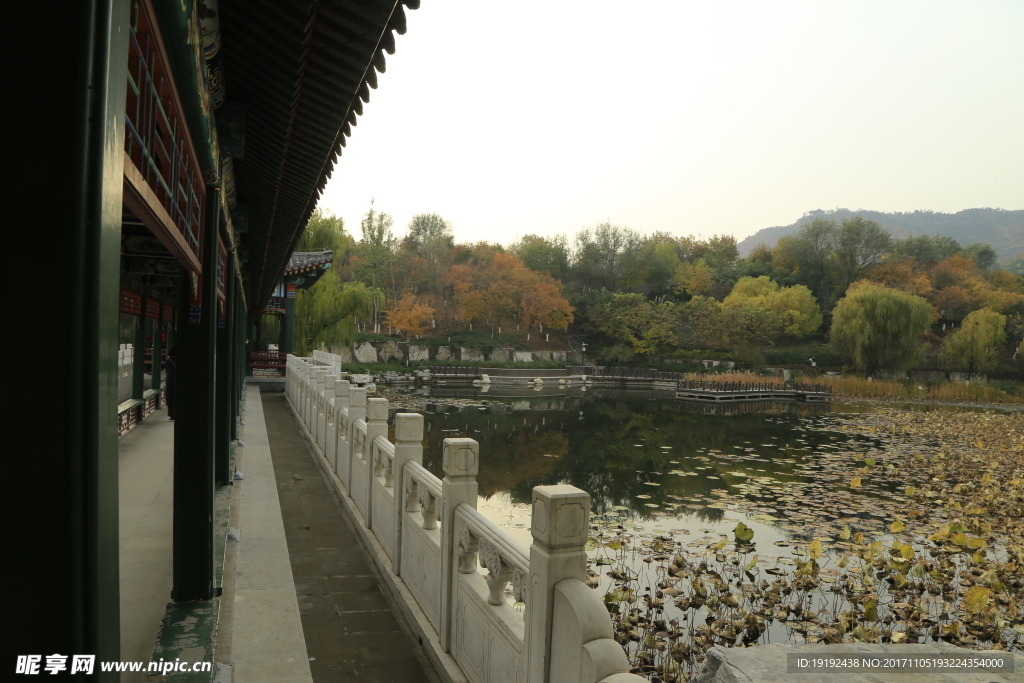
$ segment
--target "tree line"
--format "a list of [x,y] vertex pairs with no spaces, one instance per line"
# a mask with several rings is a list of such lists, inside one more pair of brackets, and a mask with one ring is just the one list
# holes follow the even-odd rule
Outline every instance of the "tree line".
[[[527,234],[511,244],[456,243],[450,222],[435,213],[414,216],[402,235],[396,235],[391,216],[371,206],[360,222],[358,238],[346,231],[342,219],[318,209],[298,245],[299,250],[332,249],[335,267],[312,288],[298,293],[297,351],[351,342],[357,332],[438,337],[469,329],[528,334],[554,330],[591,344],[599,361],[626,362],[693,349],[716,351],[769,347],[811,338],[825,339],[861,369],[903,368],[919,361],[927,343],[947,345],[942,357],[949,366],[967,363],[972,372],[1024,334],[1024,276],[996,266],[996,253],[986,244],[961,245],[949,237],[925,236],[895,239],[873,221],[857,215],[838,220],[820,215],[770,249],[762,244],[740,259],[735,238],[723,234],[704,238],[659,232],[647,235],[609,222],[580,230],[573,237]],[[972,355],[952,350],[967,329],[973,329]]]

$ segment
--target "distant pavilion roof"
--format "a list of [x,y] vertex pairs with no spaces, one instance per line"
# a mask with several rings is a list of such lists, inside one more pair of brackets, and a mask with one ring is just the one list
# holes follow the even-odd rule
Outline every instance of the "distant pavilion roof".
[[329,266],[333,260],[333,252],[329,250],[322,251],[293,252],[284,269],[285,276],[312,272]]

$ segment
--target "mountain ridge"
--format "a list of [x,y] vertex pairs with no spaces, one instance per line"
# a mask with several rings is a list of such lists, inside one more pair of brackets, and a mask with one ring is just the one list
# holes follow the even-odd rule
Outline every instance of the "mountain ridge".
[[816,210],[807,212],[800,219],[789,225],[764,228],[737,243],[740,256],[747,256],[758,243],[773,247],[780,237],[795,233],[806,224],[819,217],[825,217],[840,222],[844,219],[859,216],[872,220],[891,233],[893,237],[902,239],[914,235],[942,235],[955,239],[962,245],[978,242],[989,244],[998,255],[1000,262],[1024,253],[1024,210],[1012,210],[989,208],[978,208],[966,209],[952,214],[931,211],[897,212],[890,213],[861,209],[854,211],[842,208],[831,210]]

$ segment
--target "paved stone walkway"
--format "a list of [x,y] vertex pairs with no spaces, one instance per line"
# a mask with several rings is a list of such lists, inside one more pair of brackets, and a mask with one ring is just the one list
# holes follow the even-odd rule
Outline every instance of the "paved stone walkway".
[[[173,472],[173,422],[168,421],[165,410],[159,410],[127,432],[119,441],[120,567],[122,661],[149,661],[153,652],[154,643],[172,588]],[[126,672],[121,675],[122,683],[140,683],[146,680],[145,672]]]
[[296,591],[312,676],[315,682],[351,681],[362,683],[433,683],[439,679],[420,649],[401,626],[386,599],[344,513],[334,499],[309,451],[282,393],[262,393],[262,402]]

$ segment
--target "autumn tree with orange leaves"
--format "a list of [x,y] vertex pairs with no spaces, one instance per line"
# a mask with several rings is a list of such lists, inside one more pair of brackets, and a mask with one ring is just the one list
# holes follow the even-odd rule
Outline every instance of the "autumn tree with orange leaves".
[[433,308],[426,304],[421,302],[411,289],[407,289],[394,307],[385,313],[385,318],[388,325],[398,332],[405,335],[407,339],[412,336],[418,336],[424,333],[430,326],[430,322],[435,312]]

